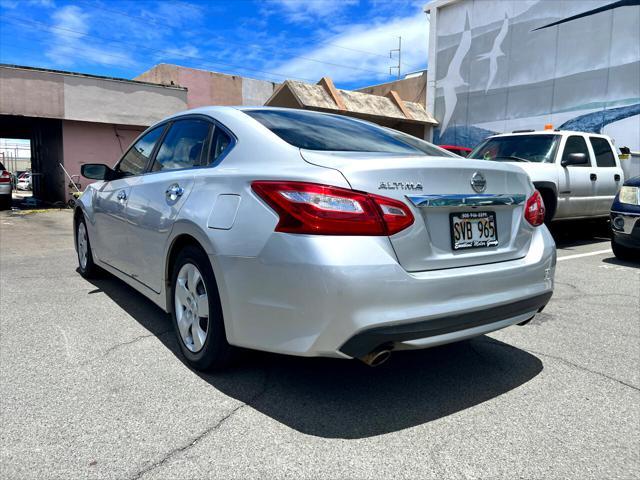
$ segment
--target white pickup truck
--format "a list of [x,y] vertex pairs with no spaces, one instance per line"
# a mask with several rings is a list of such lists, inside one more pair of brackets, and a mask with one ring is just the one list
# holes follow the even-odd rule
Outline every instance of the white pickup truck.
[[554,220],[599,217],[608,217],[610,208],[614,198],[624,181],[624,173],[609,136],[579,132],[550,130],[538,131],[528,130],[492,136],[486,139],[469,154],[468,158],[472,158],[516,163],[526,171],[536,188],[541,192],[546,208],[545,223]]

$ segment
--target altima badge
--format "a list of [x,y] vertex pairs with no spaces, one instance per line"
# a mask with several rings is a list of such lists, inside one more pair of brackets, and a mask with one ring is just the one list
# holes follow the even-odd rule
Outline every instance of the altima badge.
[[486,180],[483,174],[477,171],[472,175],[470,183],[472,187],[475,192],[480,193],[484,192],[486,189]]
[[402,190],[423,191],[423,185],[419,182],[413,183],[415,182],[380,182],[378,189],[382,190]]

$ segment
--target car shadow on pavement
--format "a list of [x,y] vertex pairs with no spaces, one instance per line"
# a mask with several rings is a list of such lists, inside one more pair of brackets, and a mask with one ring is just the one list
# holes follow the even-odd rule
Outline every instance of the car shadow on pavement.
[[[426,423],[469,408],[513,390],[537,376],[544,368],[540,359],[520,349],[484,336],[472,340],[426,350],[395,352],[388,362],[377,368],[371,368],[358,361],[321,358],[304,358],[242,350],[234,366],[223,372],[205,373],[192,371],[216,389],[289,427],[305,434],[327,438],[357,439],[386,434]],[[108,296],[165,345],[187,367],[179,350],[169,316],[130,287],[109,275],[92,281],[96,288]]]
[[567,249],[569,250],[574,247],[607,241],[609,241],[611,236],[609,224],[606,219],[599,219],[595,220],[569,220],[552,223],[549,229],[556,243],[557,248]]
[[612,256],[613,257],[605,258],[601,261],[608,264],[626,267],[630,267],[640,269],[640,259],[637,261],[621,260],[616,257]]

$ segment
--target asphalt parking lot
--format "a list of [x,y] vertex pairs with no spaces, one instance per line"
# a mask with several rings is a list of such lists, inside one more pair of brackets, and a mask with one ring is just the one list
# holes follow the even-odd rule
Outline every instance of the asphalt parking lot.
[[546,310],[526,327],[514,327],[466,342],[423,351],[395,354],[387,364],[373,370],[356,361],[305,359],[250,352],[229,372],[206,375],[189,370],[181,360],[168,317],[148,300],[110,276],[89,283],[76,272],[70,210],[30,214],[0,213],[0,477],[5,478],[354,478],[639,478],[640,470],[640,266],[615,260],[605,234],[589,224],[565,225],[553,230],[559,247],[556,292]]

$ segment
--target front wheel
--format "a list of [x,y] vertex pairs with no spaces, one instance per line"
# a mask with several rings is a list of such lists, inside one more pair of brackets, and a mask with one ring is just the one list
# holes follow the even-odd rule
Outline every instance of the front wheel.
[[639,251],[620,245],[616,241],[614,236],[611,241],[611,246],[614,254],[618,259],[627,261],[640,260],[640,252]]
[[187,246],[179,253],[172,272],[171,289],[172,308],[171,313],[175,330],[181,350],[189,364],[197,370],[219,369],[229,365],[234,350],[227,342],[221,306],[215,277],[208,257],[202,250],[194,246]]
[[79,273],[85,278],[94,278],[98,273],[98,266],[94,263],[86,225],[84,217],[80,216],[77,221],[76,228],[76,247],[79,264]]

